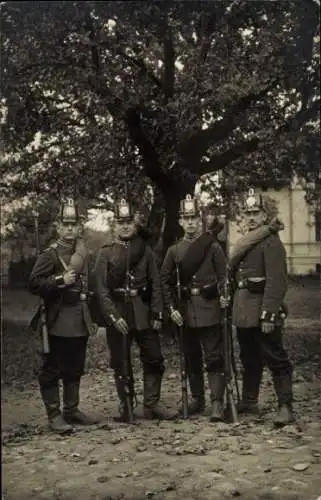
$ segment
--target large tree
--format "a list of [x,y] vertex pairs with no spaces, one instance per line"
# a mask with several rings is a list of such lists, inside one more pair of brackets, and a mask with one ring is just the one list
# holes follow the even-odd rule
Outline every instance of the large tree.
[[[319,110],[319,48],[320,32],[318,4],[311,0],[277,2],[228,0],[211,2],[178,1],[128,2],[10,2],[2,4],[3,58],[2,88],[8,113],[3,125],[3,139],[6,151],[17,154],[4,164],[11,189],[61,195],[77,186],[77,195],[93,197],[112,186],[117,194],[131,193],[137,200],[149,181],[155,189],[154,208],[164,207],[166,212],[165,247],[169,244],[175,232],[179,200],[193,189],[198,178],[207,172],[223,171],[230,189],[241,189],[250,182],[272,183],[276,186],[289,182],[295,172],[309,181],[316,180],[319,157],[318,116]],[[38,146],[31,144],[38,132]]]

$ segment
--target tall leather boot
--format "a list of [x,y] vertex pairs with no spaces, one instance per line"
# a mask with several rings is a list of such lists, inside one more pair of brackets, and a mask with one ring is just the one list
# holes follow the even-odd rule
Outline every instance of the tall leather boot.
[[[129,422],[129,414],[125,398],[125,394],[123,382],[121,376],[115,374],[114,376],[115,380],[115,384],[118,397],[120,402],[119,409],[119,416],[113,418],[117,422]],[[134,399],[134,383],[131,378],[129,382],[130,401],[132,412],[133,414],[134,407],[133,403]]]
[[[196,373],[188,373],[188,379],[191,393],[192,397],[191,401],[188,403],[188,415],[192,415],[199,414],[203,413],[205,408],[205,399],[204,378],[203,371]],[[179,409],[179,414],[182,415],[183,411],[182,405]]]
[[161,389],[162,373],[144,373],[144,418],[150,420],[154,419],[163,420],[170,420],[175,416],[168,412],[164,406],[159,403]]
[[238,407],[238,414],[252,414],[256,415],[259,414],[259,406],[258,402],[260,387],[263,371],[263,366],[256,371],[245,370],[243,374],[242,393],[242,399]]
[[80,380],[75,381],[63,381],[63,401],[64,405],[63,414],[65,421],[70,424],[87,425],[92,425],[99,422],[98,420],[80,411],[78,407],[79,403],[79,398]]
[[67,423],[64,419],[61,414],[60,407],[59,386],[57,382],[57,385],[49,387],[40,387],[41,396],[45,406],[48,418],[49,424],[49,428],[53,431],[59,434],[67,434],[73,432],[73,427]]
[[292,406],[293,399],[292,382],[292,374],[288,373],[280,376],[273,376],[274,387],[275,389],[278,401],[278,406],[277,415],[274,421],[274,425],[277,427],[282,427],[295,421],[295,418]]
[[210,420],[212,422],[224,421],[224,401],[225,383],[224,374],[209,372],[208,375],[208,379],[211,396],[211,400],[212,404]]

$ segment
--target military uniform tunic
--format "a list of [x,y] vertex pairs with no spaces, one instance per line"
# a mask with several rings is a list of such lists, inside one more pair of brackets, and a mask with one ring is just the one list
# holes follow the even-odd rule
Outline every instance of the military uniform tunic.
[[[129,326],[128,343],[128,354],[131,392],[134,386],[132,367],[130,361],[130,351],[131,343],[135,339],[140,349],[143,366],[144,374],[157,374],[162,375],[164,371],[163,357],[161,351],[160,340],[158,332],[152,329],[151,324],[153,320],[162,318],[163,306],[160,284],[159,273],[156,262],[156,258],[150,247],[146,245],[140,260],[130,271],[128,302],[125,304],[125,294],[126,282],[125,278],[115,289],[111,287],[108,280],[108,275],[113,268],[117,270],[118,260],[120,253],[129,251],[126,242],[115,242],[114,244],[103,247],[98,255],[95,270],[96,291],[102,314],[105,320],[106,326],[107,342],[110,352],[110,365],[115,373],[116,385],[123,372],[124,354],[122,347],[122,334],[114,327],[114,323],[120,318],[124,318]],[[121,388],[119,394],[121,399]]]
[[66,380],[79,380],[84,371],[86,349],[89,332],[87,323],[84,316],[84,304],[80,297],[87,279],[87,259],[84,260],[82,272],[78,274],[78,278],[75,284],[66,287],[60,279],[65,270],[59,259],[60,256],[68,266],[75,247],[67,245],[54,244],[42,253],[37,260],[29,278],[29,288],[32,293],[41,296],[44,300],[49,338],[50,353],[44,358],[44,362],[39,374],[39,381],[41,386],[45,387],[51,384],[55,384],[60,377]]
[[[206,299],[201,295],[192,296],[187,300],[183,302],[183,314],[187,327],[196,328],[212,326],[220,322],[220,308],[218,296],[210,300]],[[176,278],[175,273],[176,263],[180,262],[193,241],[183,238],[174,245],[169,248],[165,257],[161,270],[161,280],[165,304],[168,309],[171,306],[180,309],[180,305],[177,304],[177,297],[175,289],[175,283],[173,287],[173,276],[174,278],[174,283]],[[213,243],[210,250],[196,273],[190,286],[201,289],[205,285],[213,283],[217,283],[218,289],[222,287],[225,278],[226,262],[224,254],[219,243]]]
[[[103,315],[107,324],[111,325],[113,322],[121,317],[126,318],[129,323],[129,328],[139,331],[149,329],[151,324],[151,320],[162,318],[163,308],[163,304],[160,284],[159,273],[156,262],[156,258],[150,247],[146,246],[146,250],[140,261],[136,264],[135,268],[130,270],[130,283],[129,304],[125,305],[122,295],[122,290],[125,290],[126,283],[124,282],[118,287],[119,291],[111,289],[108,284],[108,273],[111,266],[117,266],[118,253],[124,250],[124,243],[116,243],[102,248],[96,266],[96,290]],[[144,300],[144,292],[150,295],[149,300]],[[140,292],[134,295],[132,291],[136,290]]]
[[[292,370],[287,354],[283,346],[282,335],[282,322],[279,313],[287,288],[287,276],[286,255],[284,247],[278,235],[273,233],[257,244],[245,254],[234,272],[236,288],[233,306],[233,323],[237,328],[237,334],[240,346],[240,355],[244,370],[244,378],[248,387],[252,386],[254,380],[260,380],[264,365],[268,366],[274,378],[279,376],[288,375]],[[262,333],[261,326],[261,316],[265,311],[267,320],[274,314],[275,320],[275,328],[271,333],[267,334]]]
[[[207,372],[221,372],[223,368],[222,343],[222,334],[220,322],[221,314],[219,300],[219,293],[225,280],[226,262],[224,254],[218,241],[212,244],[199,268],[187,286],[187,290],[197,289],[200,293],[196,295],[189,294],[178,304],[176,288],[176,263],[180,262],[194,241],[183,238],[168,249],[161,270],[161,282],[163,291],[165,306],[169,311],[171,307],[180,311],[184,319],[184,345],[189,380],[192,394],[195,398],[203,391],[202,384],[202,353],[201,346],[203,347]],[[216,297],[208,299],[201,294],[203,286],[217,284],[217,292]]]
[[286,256],[284,247],[278,235],[271,234],[248,252],[244,257],[235,273],[235,279],[236,285],[244,283],[249,279],[262,279],[261,286],[259,280],[255,286],[261,287],[262,291],[257,293],[249,291],[247,288],[237,288],[235,293],[233,307],[233,324],[239,328],[245,328],[258,327],[260,324],[260,318],[263,311],[273,314],[277,317],[287,289],[287,277]]

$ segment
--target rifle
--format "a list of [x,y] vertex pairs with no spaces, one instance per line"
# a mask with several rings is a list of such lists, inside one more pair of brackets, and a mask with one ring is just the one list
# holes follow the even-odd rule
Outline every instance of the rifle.
[[[123,388],[126,408],[127,408],[128,423],[134,423],[134,418],[132,406],[132,399],[133,395],[131,393],[129,384],[130,380],[129,371],[129,359],[128,338],[128,334],[122,334],[122,371],[121,380]],[[128,324],[127,318],[128,314],[127,315],[129,303],[130,277],[129,265],[130,259],[130,241],[128,244],[128,249],[126,269],[125,294],[124,298],[125,306],[125,320]]]
[[[39,296],[39,304],[38,308],[39,312],[40,329],[41,335],[43,355],[44,354],[46,355],[50,353],[49,339],[48,332],[46,315],[45,304],[43,298]],[[33,212],[35,224],[36,248],[37,258],[39,257],[40,253],[39,227],[38,218],[39,214],[35,209]]]
[[[233,373],[234,371],[234,379],[236,387],[237,397],[239,403],[239,391],[236,376],[236,369],[234,356],[233,352],[232,335],[230,319],[230,307],[224,308],[223,325],[223,345],[224,367],[224,373],[226,390],[227,408],[227,413],[231,418],[233,423],[238,422],[238,416],[236,407],[233,396],[233,389],[232,385]],[[227,298],[230,294],[230,284],[227,272],[224,284],[223,295]]]
[[[184,326],[177,326],[179,346],[180,364],[181,383],[182,401],[183,415],[183,419],[188,419],[188,403],[187,380],[187,373],[185,353],[184,338]],[[182,297],[181,288],[180,275],[178,263],[176,263],[176,283],[177,291],[178,303],[181,303]]]

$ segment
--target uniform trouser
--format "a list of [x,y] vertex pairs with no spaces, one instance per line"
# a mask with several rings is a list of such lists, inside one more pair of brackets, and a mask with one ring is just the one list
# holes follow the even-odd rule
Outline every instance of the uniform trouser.
[[39,384],[41,388],[49,388],[57,385],[60,378],[65,382],[75,382],[79,381],[84,372],[88,336],[76,337],[64,337],[49,335],[49,340],[50,352],[43,357],[43,362],[38,375]]
[[59,378],[63,380],[64,396],[64,411],[70,410],[75,410],[79,402],[79,386],[81,377],[84,372],[85,360],[88,337],[62,337],[49,335],[49,342],[50,352],[43,357],[43,362],[38,374],[41,395],[46,409],[49,421],[60,414]]
[[243,367],[243,393],[248,394],[250,399],[257,399],[258,396],[260,383],[264,366],[266,365],[271,372],[277,394],[280,401],[284,397],[289,403],[292,398],[292,394],[284,395],[278,389],[280,380],[288,380],[287,387],[287,391],[291,392],[290,388],[291,384],[292,367],[283,345],[282,331],[282,327],[276,327],[273,332],[266,334],[262,333],[260,326],[251,328],[237,328],[237,335],[240,348],[240,356]]
[[202,349],[203,349],[207,373],[222,373],[224,370],[223,347],[223,338],[221,326],[219,324],[208,327],[200,327],[198,328],[186,327],[184,331],[184,340],[187,371],[192,396],[196,398],[204,398],[204,393],[203,362]]
[[[151,377],[157,378],[158,382],[155,396],[150,398],[150,406],[159,398],[160,382],[165,369],[164,366],[164,360],[161,352],[160,337],[158,332],[152,329],[140,330],[130,330],[127,339],[127,360],[124,360],[124,355],[122,334],[112,326],[106,328],[107,342],[110,353],[110,367],[114,370],[115,378],[119,397],[122,401],[123,396],[121,386],[117,383],[122,377],[124,370],[124,362],[127,362],[129,384],[129,388],[132,398],[134,395],[134,380],[130,353],[133,340],[137,342],[140,352],[140,358],[143,366],[144,378],[144,392],[148,382]],[[149,396],[144,394],[146,404]]]

